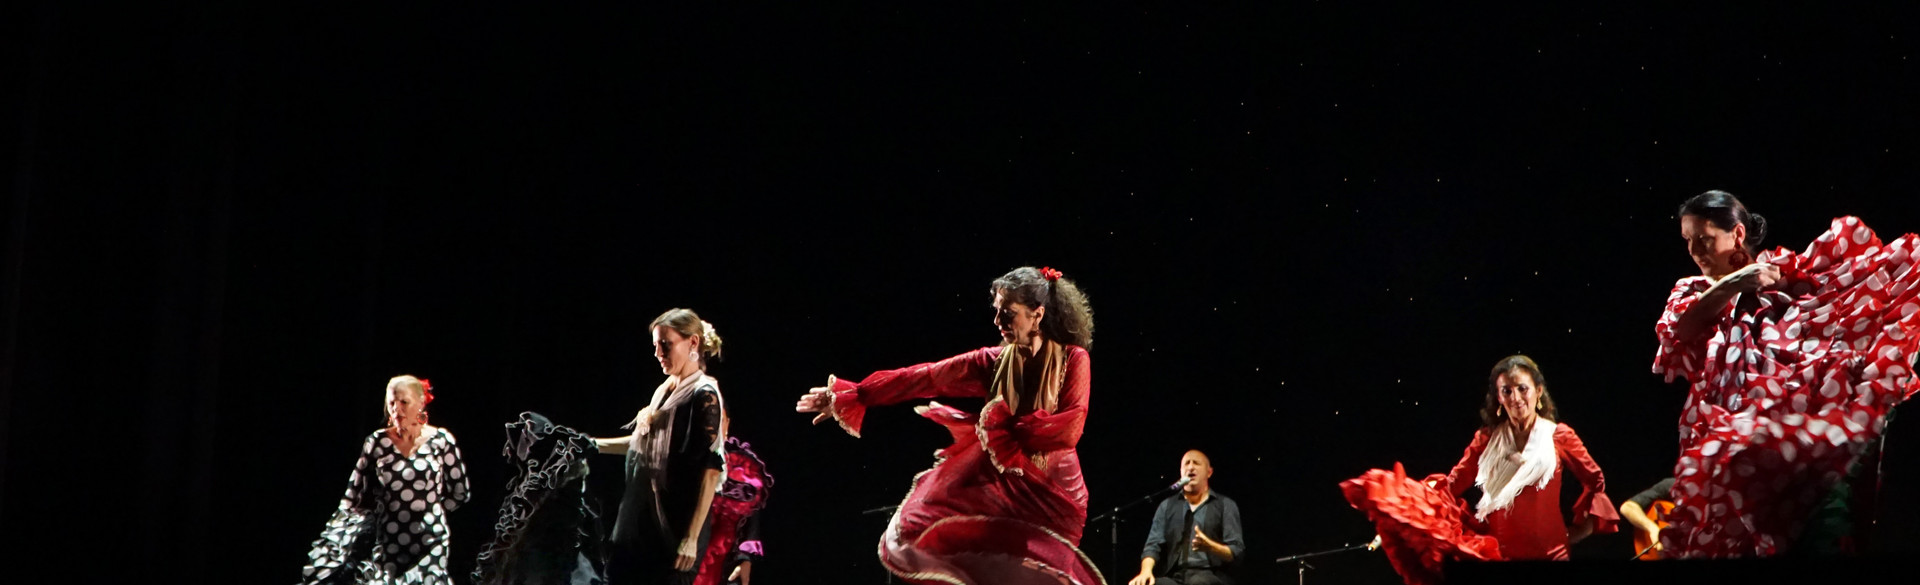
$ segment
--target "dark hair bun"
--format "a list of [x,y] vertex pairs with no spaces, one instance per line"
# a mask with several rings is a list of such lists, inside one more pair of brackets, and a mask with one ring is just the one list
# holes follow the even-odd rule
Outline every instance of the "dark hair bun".
[[1749,251],[1756,251],[1760,249],[1760,245],[1764,240],[1768,231],[1768,223],[1762,215],[1757,213],[1748,213],[1747,233],[1743,244]]
[[1731,231],[1738,225],[1746,225],[1747,235],[1741,243],[1748,253],[1757,253],[1767,231],[1766,220],[1758,214],[1750,212],[1738,198],[1728,192],[1717,190],[1710,190],[1690,198],[1681,205],[1679,211],[1680,215],[1691,215],[1705,219],[1719,229]]

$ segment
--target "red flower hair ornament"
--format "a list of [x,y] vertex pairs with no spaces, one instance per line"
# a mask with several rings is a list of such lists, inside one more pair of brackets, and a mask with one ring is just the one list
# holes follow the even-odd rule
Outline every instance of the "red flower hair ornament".
[[422,389],[423,398],[421,403],[423,408],[433,401],[432,385],[428,379],[422,378],[417,379]]
[[1059,271],[1050,267],[1042,267],[1039,271],[1042,276],[1049,282],[1056,281],[1064,275]]

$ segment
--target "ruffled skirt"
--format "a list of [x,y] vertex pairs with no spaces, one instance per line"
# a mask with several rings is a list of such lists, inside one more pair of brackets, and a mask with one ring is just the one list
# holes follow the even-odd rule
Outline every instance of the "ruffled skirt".
[[[1087,585],[1104,583],[1102,575],[1076,546],[1087,518],[1083,500],[1060,486],[1057,477],[1037,477],[997,469],[979,442],[975,415],[938,405],[922,414],[948,427],[956,442],[941,452],[935,467],[915,477],[912,489],[891,521],[879,545],[879,555],[886,568],[909,582],[977,585],[1070,584]],[[1071,449],[1054,453],[1054,458],[1072,457]],[[1070,472],[1077,476],[1077,463]]]
[[1920,340],[1920,271],[1914,270],[1917,237],[1908,235],[1884,245],[1858,218],[1840,218],[1801,255],[1780,248],[1761,259],[1781,266],[1787,289],[1756,294],[1759,308],[1748,315],[1731,315],[1708,344],[1705,367],[1696,375],[1681,422],[1681,455],[1675,467],[1674,512],[1661,540],[1668,556],[1710,558],[1775,555],[1786,552],[1816,506],[1844,475],[1852,461],[1882,434],[1887,413],[1917,389],[1912,360]]
[[1442,564],[1448,560],[1502,560],[1498,542],[1492,537],[1468,530],[1465,521],[1465,505],[1460,499],[1430,486],[1425,482],[1408,478],[1400,464],[1396,463],[1393,470],[1370,470],[1361,476],[1341,483],[1341,488],[1350,504],[1365,513],[1374,524],[1381,539],[1381,547],[1393,567],[1409,585],[1428,585],[1442,582]]

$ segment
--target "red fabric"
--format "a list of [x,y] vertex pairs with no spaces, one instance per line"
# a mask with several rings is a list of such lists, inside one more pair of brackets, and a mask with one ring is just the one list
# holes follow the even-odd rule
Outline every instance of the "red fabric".
[[[730,561],[740,543],[740,530],[750,516],[763,507],[768,492],[763,489],[751,490],[752,499],[746,500],[718,496],[714,498],[710,510],[710,538],[693,585],[720,585],[732,571],[735,564]],[[730,448],[727,457],[729,481],[747,483],[760,487],[765,486],[763,471],[759,462]]]
[[1373,519],[1390,562],[1409,585],[1440,582],[1442,562],[1449,558],[1465,560],[1566,560],[1568,532],[1560,510],[1561,472],[1572,473],[1583,489],[1573,508],[1572,521],[1577,524],[1592,519],[1595,533],[1617,532],[1619,517],[1605,493],[1605,477],[1572,428],[1560,423],[1552,434],[1559,465],[1545,488],[1530,487],[1521,491],[1509,507],[1491,513],[1482,524],[1459,495],[1473,485],[1490,436],[1485,429],[1478,431],[1457,465],[1447,474],[1430,476],[1433,486],[1407,478],[1399,463],[1392,472],[1375,470],[1341,484],[1349,502]]
[[1704,276],[1679,280],[1655,329],[1660,345],[1652,371],[1689,380],[1689,394],[1680,421],[1680,457],[1675,466],[1675,513],[1662,537],[1666,554],[1677,557],[1769,556],[1786,552],[1817,499],[1844,475],[1847,464],[1882,432],[1887,411],[1920,388],[1910,368],[1920,334],[1920,274],[1914,270],[1914,250],[1920,239],[1910,233],[1885,246],[1858,218],[1843,217],[1799,255],[1782,248],[1761,255],[1760,261],[1779,265],[1785,278],[1781,286],[1753,295],[1746,309],[1734,302],[1721,309],[1711,335],[1689,342],[1676,339],[1672,327],[1713,283]]
[[[1573,474],[1583,489],[1572,508],[1572,521],[1575,525],[1592,519],[1595,533],[1611,533],[1617,531],[1618,513],[1605,493],[1605,476],[1571,426],[1557,423],[1553,436],[1558,462],[1557,470],[1545,488],[1534,487],[1521,491],[1508,508],[1487,515],[1488,532],[1497,540],[1504,558],[1523,560],[1565,560],[1568,556],[1567,548],[1568,526],[1563,521],[1559,506],[1563,472]],[[1486,429],[1479,430],[1458,463],[1437,487],[1456,497],[1474,485],[1490,435]]]
[[1428,585],[1442,582],[1442,564],[1446,559],[1502,560],[1499,545],[1493,538],[1468,530],[1462,519],[1469,517],[1462,502],[1453,495],[1407,477],[1402,466],[1396,463],[1392,471],[1370,470],[1361,476],[1342,483],[1341,487],[1350,504],[1366,513],[1375,524],[1381,540],[1381,547],[1393,567],[1409,585]]
[[[1082,347],[1069,347],[1067,367],[1055,412],[1014,413],[1003,402],[991,401],[980,416],[942,405],[927,409],[922,415],[949,428],[955,444],[941,451],[934,467],[915,478],[912,489],[882,537],[878,554],[889,570],[912,583],[1024,584],[1105,583],[1099,572],[1077,548],[1086,518],[1087,493],[1075,448],[1085,424],[1090,385],[1090,357]],[[991,346],[938,362],[875,373],[857,383],[842,380],[835,383],[833,411],[850,433],[858,434],[865,408],[921,398],[984,397],[1002,348]]]

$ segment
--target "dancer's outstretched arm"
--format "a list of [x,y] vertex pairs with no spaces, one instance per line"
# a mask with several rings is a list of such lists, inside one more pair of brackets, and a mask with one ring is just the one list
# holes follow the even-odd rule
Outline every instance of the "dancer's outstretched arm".
[[875,372],[859,382],[851,382],[829,376],[828,386],[813,388],[797,401],[796,412],[817,414],[812,421],[816,424],[835,417],[849,433],[858,435],[865,407],[885,405],[921,398],[954,397],[983,397],[1003,347],[988,347],[936,362],[926,363],[904,368]]

